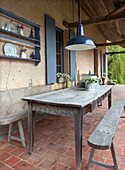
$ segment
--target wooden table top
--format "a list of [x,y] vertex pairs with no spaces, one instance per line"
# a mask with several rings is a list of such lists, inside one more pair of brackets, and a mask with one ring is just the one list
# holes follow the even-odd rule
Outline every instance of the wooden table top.
[[103,85],[98,88],[93,90],[88,91],[83,88],[75,87],[68,88],[60,90],[53,91],[53,92],[44,93],[37,95],[35,95],[27,97],[21,99],[27,101],[32,102],[44,104],[54,105],[61,106],[73,107],[78,108],[82,108],[94,101],[98,99],[100,97],[106,93],[111,89],[112,89],[113,85]]

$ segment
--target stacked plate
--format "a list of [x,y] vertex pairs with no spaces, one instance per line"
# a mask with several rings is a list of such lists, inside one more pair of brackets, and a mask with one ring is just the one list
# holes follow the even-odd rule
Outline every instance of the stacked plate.
[[17,53],[16,48],[12,43],[6,43],[4,46],[4,51],[5,55],[12,56],[17,56],[16,51]]

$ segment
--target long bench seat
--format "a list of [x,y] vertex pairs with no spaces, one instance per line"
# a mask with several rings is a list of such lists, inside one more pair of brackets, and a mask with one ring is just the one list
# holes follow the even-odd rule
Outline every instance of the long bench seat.
[[[88,140],[88,145],[92,147],[89,160],[87,167],[88,170],[89,170],[91,163],[104,167],[110,169],[118,170],[118,166],[116,156],[114,147],[113,142],[113,138],[114,138],[121,115],[122,112],[125,105],[125,99],[116,99],[112,106],[111,107],[105,115],[99,124],[91,135]],[[93,159],[94,155],[94,153],[95,149],[104,150],[111,149],[112,156],[113,158],[114,166],[108,165],[97,161]]]

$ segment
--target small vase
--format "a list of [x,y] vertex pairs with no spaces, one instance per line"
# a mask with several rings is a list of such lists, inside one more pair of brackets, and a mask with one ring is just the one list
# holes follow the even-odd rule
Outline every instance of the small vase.
[[105,80],[106,79],[102,78],[102,85],[105,85]]
[[26,58],[26,53],[24,52],[21,53],[21,58]]
[[24,34],[23,33],[23,29],[19,29],[19,34],[23,36]]

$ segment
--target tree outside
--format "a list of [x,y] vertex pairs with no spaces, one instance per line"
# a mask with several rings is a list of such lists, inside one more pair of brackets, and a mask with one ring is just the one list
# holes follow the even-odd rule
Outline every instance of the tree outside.
[[[108,55],[108,73],[111,73],[112,71],[112,80],[115,81],[115,79],[117,83],[120,84],[125,84],[125,53],[121,54],[118,54]],[[117,46],[108,46],[107,49],[108,52],[114,52],[125,51],[125,48],[120,47],[122,46],[115,45]]]

